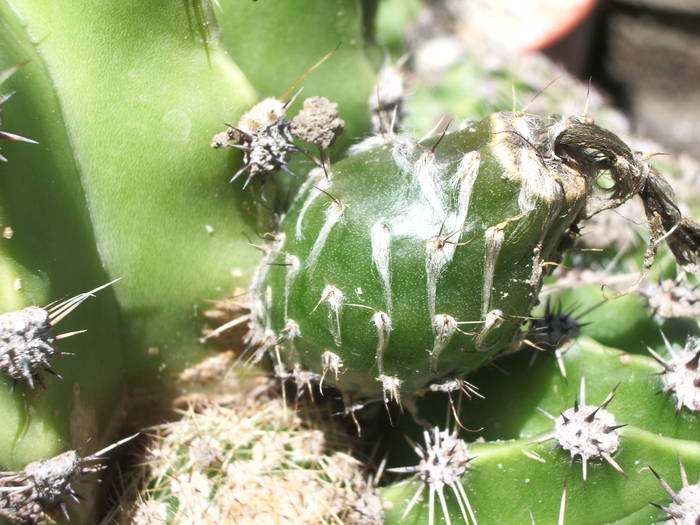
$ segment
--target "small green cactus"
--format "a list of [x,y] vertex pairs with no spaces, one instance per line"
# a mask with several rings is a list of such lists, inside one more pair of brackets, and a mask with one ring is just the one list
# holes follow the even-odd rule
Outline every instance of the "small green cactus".
[[[150,430],[151,440],[148,445],[148,453],[135,481],[134,489],[140,481],[146,488],[138,497],[137,494],[128,494],[134,499],[122,504],[122,511],[111,518],[113,523],[144,524],[237,523],[237,524],[276,523],[277,522],[313,525],[318,523],[345,523],[351,525],[381,525],[383,512],[375,489],[364,473],[362,463],[348,454],[353,442],[332,422],[323,422],[322,412],[310,405],[306,413],[288,407],[277,391],[273,380],[252,376],[237,378],[225,371],[235,356],[225,354],[202,363],[200,369],[219,368],[225,355],[224,374],[228,375],[228,380],[219,375],[216,379],[226,385],[223,404],[211,404],[211,397],[202,405],[190,397],[183,401],[186,406],[179,421],[164,424]],[[314,422],[313,413],[316,412],[322,419]]]
[[518,327],[537,301],[547,267],[560,260],[601,169],[609,169],[616,184],[606,206],[615,206],[637,193],[643,194],[649,214],[664,213],[663,225],[679,259],[691,266],[697,255],[696,224],[683,219],[682,232],[672,231],[676,208],[659,212],[660,204],[672,198],[658,175],[615,136],[584,119],[543,119],[527,114],[502,112],[425,144],[392,134],[384,135],[385,144],[355,155],[326,169],[312,171],[268,248],[266,258],[258,269],[249,295],[253,320],[250,342],[259,352],[270,351],[278,369],[309,369],[313,376],[361,398],[399,401],[403,394],[414,396],[432,383],[469,373],[509,347],[517,347],[522,334]]

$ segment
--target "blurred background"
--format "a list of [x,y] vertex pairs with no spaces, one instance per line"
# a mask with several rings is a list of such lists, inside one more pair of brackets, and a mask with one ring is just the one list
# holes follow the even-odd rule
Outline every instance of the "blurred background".
[[[401,14],[406,12],[406,5],[412,3],[415,14],[408,35],[416,71],[429,70],[429,74],[439,75],[465,57],[480,61],[486,69],[514,71],[518,81],[541,87],[561,76],[554,64],[585,84],[591,79],[594,87],[609,105],[620,110],[628,122],[617,127],[625,127],[628,134],[647,137],[659,142],[666,152],[700,155],[700,0],[422,0],[385,0],[380,6],[385,24],[398,24],[399,10],[392,12],[391,4],[401,3]],[[554,62],[548,73],[542,59],[534,57],[540,53]],[[477,89],[484,91],[488,86],[478,85]],[[384,42],[390,49],[393,42]]]

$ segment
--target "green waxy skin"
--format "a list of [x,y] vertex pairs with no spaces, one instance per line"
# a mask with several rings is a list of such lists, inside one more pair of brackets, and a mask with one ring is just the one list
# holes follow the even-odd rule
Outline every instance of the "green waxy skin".
[[[44,306],[53,301],[65,299],[110,281],[98,254],[72,157],[65,154],[69,149],[69,139],[58,112],[48,110],[56,107],[55,93],[32,46],[18,37],[22,33],[4,3],[0,3],[0,64],[13,64],[32,58],[2,88],[3,94],[14,89],[16,95],[4,106],[3,119],[9,129],[38,141],[38,145],[7,143],[3,150],[10,161],[0,166],[0,224],[13,230],[12,238],[0,238],[0,312],[18,311],[28,305]],[[83,447],[88,439],[101,444],[113,432],[123,388],[124,360],[120,332],[122,325],[113,289],[105,289],[76,310],[54,329],[55,334],[88,329],[86,333],[56,343],[58,350],[76,355],[56,357],[51,367],[64,379],[43,375],[47,389],[32,390],[22,382],[12,388],[13,380],[0,373],[0,468],[16,470],[31,461],[55,455],[71,447]],[[39,115],[36,108],[48,109]]]
[[[633,291],[621,297],[615,297],[615,292],[607,288],[601,289],[600,285],[588,285],[574,288],[552,298],[552,304],[557,304],[563,312],[574,310],[573,317],[586,326],[581,327],[581,333],[602,344],[620,349],[630,353],[648,355],[647,346],[663,352],[664,346],[664,336],[672,342],[683,345],[688,335],[692,334],[697,335],[699,330],[696,320],[690,318],[658,319],[649,308],[648,301],[640,293]],[[575,314],[592,309],[583,316]],[[535,315],[541,313],[536,310]]]
[[288,213],[263,265],[259,267],[251,293],[254,317],[253,342],[269,348],[277,340],[279,360],[290,369],[299,363],[343,390],[367,398],[398,398],[404,393],[412,394],[451,373],[462,375],[485,363],[514,340],[540,289],[544,263],[557,257],[560,239],[583,206],[591,177],[556,162],[547,164],[521,133],[537,135],[552,123],[521,114],[499,113],[470,127],[424,146],[400,139],[333,165],[329,180],[317,169]]
[[[662,385],[658,372],[661,368],[653,359],[604,346],[587,337],[580,337],[564,357],[569,380],[564,379],[553,359],[542,355],[531,368],[527,368],[528,355],[524,352],[499,361],[499,370],[485,369],[470,377],[469,381],[479,388],[484,399],[463,400],[459,418],[466,427],[485,429],[475,434],[461,432],[461,438],[471,440],[484,437],[488,443],[469,443],[469,455],[474,458],[461,480],[479,524],[499,523],[506,525],[530,522],[530,511],[536,524],[558,524],[562,490],[567,486],[567,499],[564,524],[569,525],[596,523],[655,523],[652,516],[659,516],[649,501],[667,505],[668,497],[646,466],[651,465],[673,487],[680,487],[678,457],[682,460],[692,484],[700,472],[700,418],[685,408],[677,413],[673,394],[656,394]],[[629,477],[623,477],[603,460],[589,460],[588,465],[588,482],[582,482],[581,461],[577,457],[571,465],[570,454],[551,440],[539,444],[533,441],[552,432],[554,423],[534,408],[542,409],[555,416],[574,404],[582,375],[586,378],[586,403],[598,406],[615,387],[616,395],[606,408],[624,428],[620,432],[620,447],[613,457]],[[398,521],[420,483],[403,481],[384,488],[382,497],[392,510],[387,512],[385,523],[424,523],[427,515],[427,497],[402,521]],[[436,393],[418,402],[418,411],[433,424],[443,425],[450,408]],[[389,457],[389,467],[415,464],[415,454],[396,440],[397,446]],[[458,503],[446,489],[452,523],[462,523]],[[395,434],[407,433],[420,444],[420,430],[402,422]],[[507,501],[512,512],[503,513],[503,501]],[[442,512],[437,509],[438,523]]]
[[[636,516],[641,519],[626,523],[645,524],[655,523],[650,517],[659,515],[648,502],[652,501],[667,505],[669,498],[646,466],[650,464],[658,471],[663,472],[664,477],[672,487],[680,487],[678,460],[680,455],[692,483],[700,473],[700,446],[697,442],[660,438],[635,427],[626,427],[622,433],[622,447],[616,459],[629,477],[623,477],[607,465],[597,466],[590,474],[588,483],[583,484],[579,465],[570,466],[567,453],[554,448],[551,443],[529,445],[527,440],[498,443],[475,444],[469,447],[470,454],[475,457],[463,479],[464,487],[472,506],[479,525],[520,525],[526,523],[541,525],[558,525],[562,492],[566,486],[566,505],[563,524],[569,525],[610,524]],[[402,524],[415,525],[428,523],[427,490],[422,504],[420,503],[402,520],[403,510],[419,486],[419,481],[402,483],[383,489],[382,495],[385,505],[391,509],[385,515],[385,525]],[[451,523],[465,523],[457,503],[450,490],[445,490]],[[440,510],[436,509],[437,523],[446,523]],[[536,453],[544,463],[526,455]]]
[[[367,53],[372,51],[363,34],[363,18],[368,8],[356,0],[276,0],[272,2],[252,2],[248,0],[221,1],[221,9],[215,10],[224,46],[261,96],[290,97],[294,92],[286,93],[290,88],[295,91],[303,86],[303,97],[323,96],[339,104],[339,116],[346,121],[346,129],[333,150],[345,149],[350,141],[368,132],[370,128],[367,101],[371,94],[374,83],[374,71]],[[300,85],[292,87],[312,66],[337,47],[336,51],[321,65],[307,76]]]
[[[188,2],[87,1],[79,5],[24,0],[0,3],[6,45],[0,53],[3,63],[16,63],[18,58],[4,58],[9,49],[30,62],[12,80],[12,86],[24,98],[22,108],[9,106],[4,118],[12,127],[42,142],[24,158],[8,164],[3,180],[22,189],[3,188],[5,206],[21,206],[18,191],[57,200],[54,205],[33,216],[26,202],[24,216],[11,217],[18,239],[21,234],[38,239],[44,230],[54,244],[44,249],[37,243],[33,251],[26,251],[28,274],[40,275],[41,258],[65,257],[62,273],[82,271],[66,268],[68,261],[95,256],[110,278],[123,278],[115,290],[125,323],[124,339],[128,372],[134,381],[150,384],[156,378],[168,379],[206,354],[208,349],[198,341],[200,325],[196,311],[199,300],[226,296],[235,286],[230,270],[240,269],[244,282],[259,255],[248,243],[256,228],[256,216],[244,213],[246,197],[237,186],[225,184],[239,157],[212,154],[208,141],[225,120],[235,121],[255,100],[252,87],[216,41],[201,42]],[[91,249],[68,247],[70,235],[82,239]],[[62,220],[70,212],[83,223],[79,228]],[[71,289],[73,293],[101,284],[92,280]],[[53,299],[55,294],[33,292],[37,300]],[[59,272],[46,272],[49,282],[62,278]],[[52,246],[62,243],[60,255],[54,255]]]

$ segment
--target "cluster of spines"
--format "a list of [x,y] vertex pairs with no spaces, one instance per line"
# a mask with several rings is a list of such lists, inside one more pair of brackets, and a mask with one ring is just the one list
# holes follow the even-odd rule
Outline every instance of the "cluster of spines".
[[468,464],[476,457],[470,456],[466,442],[457,437],[457,433],[435,427],[424,431],[424,444],[413,443],[413,447],[420,460],[416,466],[394,468],[389,471],[400,473],[408,473],[419,479],[420,485],[409,502],[406,506],[401,519],[405,518],[419,501],[427,487],[429,497],[428,506],[429,512],[428,521],[429,525],[435,525],[435,498],[437,494],[443,514],[443,518],[447,524],[451,525],[451,521],[445,494],[446,487],[450,489],[459,506],[465,524],[477,525],[477,520],[463,485],[463,478],[468,468]]
[[301,418],[301,411],[291,410],[277,392],[276,384],[268,379],[238,376],[229,379],[231,388],[226,391],[226,403],[212,403],[209,398],[201,405],[189,400],[180,420],[153,427],[146,458],[140,469],[140,481],[150,489],[140,494],[127,494],[129,505],[122,505],[120,523],[229,523],[274,523],[283,517],[291,523],[345,523],[357,525],[380,525],[383,511],[372,480],[365,477],[361,463],[346,452],[351,444],[322,415],[316,420],[316,407],[311,404],[305,405],[307,417]]
[[35,525],[53,519],[54,511],[58,509],[66,520],[70,520],[67,503],[70,499],[75,503],[80,503],[81,497],[75,489],[81,475],[96,473],[104,469],[105,454],[119,446],[135,438],[136,434],[112,444],[86,457],[81,457],[76,450],[70,450],[51,458],[40,460],[27,464],[22,471],[10,472],[0,472],[0,516],[20,525]]
[[676,399],[676,409],[678,413],[684,406],[694,413],[700,413],[700,338],[694,337],[689,337],[685,345],[680,351],[676,351],[664,336],[665,346],[671,358],[665,359],[652,349],[647,349],[653,357],[663,368],[662,375],[663,387],[661,392],[673,392]]
[[694,486],[690,484],[687,474],[682,462],[679,460],[679,468],[682,485],[681,489],[677,492],[650,466],[648,467],[666,492],[671,498],[671,503],[665,506],[655,503],[651,504],[663,511],[672,522],[679,525],[697,525],[700,521],[700,478]]
[[[587,405],[586,380],[582,375],[578,395],[572,407],[566,409],[557,417],[538,409],[555,423],[555,428],[550,432],[530,442],[536,444],[552,440],[556,441],[558,446],[570,453],[572,462],[577,456],[581,458],[583,482],[588,481],[588,465],[590,461],[605,461],[622,476],[629,477],[614,457],[620,449],[623,437],[620,431],[626,424],[619,424],[614,415],[606,409],[616,396],[618,384],[599,405]],[[450,516],[448,506],[440,492],[445,487],[452,489],[462,512],[465,523],[476,522],[472,509],[466,503],[465,487],[468,483],[466,472],[467,444],[457,438],[457,432],[442,431],[436,427],[424,432],[425,446],[413,445],[414,449],[421,459],[416,466],[389,469],[394,472],[413,474],[423,481],[405,508],[402,518],[406,517],[420,500],[426,487],[431,491],[428,503],[429,522],[434,524],[436,507],[435,494],[438,498],[445,522],[450,524]],[[664,511],[672,522],[684,525],[695,525],[700,518],[700,481],[694,485],[690,484],[681,462],[680,468],[681,472],[682,488],[676,492],[668,484],[653,468],[649,467],[671,499],[670,505],[651,504]],[[566,487],[564,487],[557,524],[564,525],[566,509]],[[430,391],[452,392],[462,389],[447,381],[443,386],[432,385]],[[545,462],[542,458],[532,452],[522,451],[528,456],[538,461]],[[694,348],[695,338],[691,338],[685,349]],[[456,478],[460,488],[450,483]],[[450,441],[451,446],[439,446]],[[698,354],[694,351],[691,360]]]
[[[295,177],[288,164],[291,154],[304,153],[319,165],[325,168],[327,164],[324,153],[335,141],[343,130],[346,123],[337,116],[337,105],[322,97],[312,97],[304,101],[303,109],[291,121],[286,118],[287,112],[298,96],[299,92],[287,102],[274,98],[267,98],[255,105],[241,117],[236,126],[228,125],[227,130],[214,136],[210,145],[214,148],[232,148],[243,152],[243,166],[231,177],[231,183],[247,171],[248,175],[244,185],[244,189],[256,178],[265,183],[272,175],[281,170]],[[294,143],[294,138],[313,144],[319,148],[321,159],[316,159]]]
[[45,308],[30,306],[18,311],[0,314],[0,370],[15,381],[25,381],[33,389],[37,380],[42,381],[39,375],[43,370],[60,377],[51,367],[51,362],[57,355],[73,355],[59,350],[55,347],[56,341],[85,332],[83,330],[54,335],[53,328],[68,315],[96,292],[116,282],[116,280],[84,293],[79,294],[67,300],[49,305]]
[[555,423],[555,430],[531,443],[539,443],[553,439],[557,441],[558,445],[571,454],[572,460],[577,456],[581,457],[583,481],[587,480],[587,467],[590,460],[605,460],[620,474],[625,475],[623,468],[612,458],[619,448],[620,442],[619,430],[626,425],[617,423],[614,416],[605,409],[615,396],[615,388],[599,406],[586,405],[586,391],[585,378],[581,377],[579,398],[575,401],[574,406],[562,412],[559,417],[555,417],[545,411],[540,409],[543,413]]

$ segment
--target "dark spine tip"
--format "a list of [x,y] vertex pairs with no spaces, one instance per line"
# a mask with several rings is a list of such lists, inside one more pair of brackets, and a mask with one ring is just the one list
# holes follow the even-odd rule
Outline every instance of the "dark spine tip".
[[605,433],[609,433],[624,427],[628,426],[628,424],[618,424],[620,425],[606,426],[603,431]]
[[697,370],[700,362],[700,350],[698,350],[694,357],[689,360],[685,365],[685,367],[689,370]]

